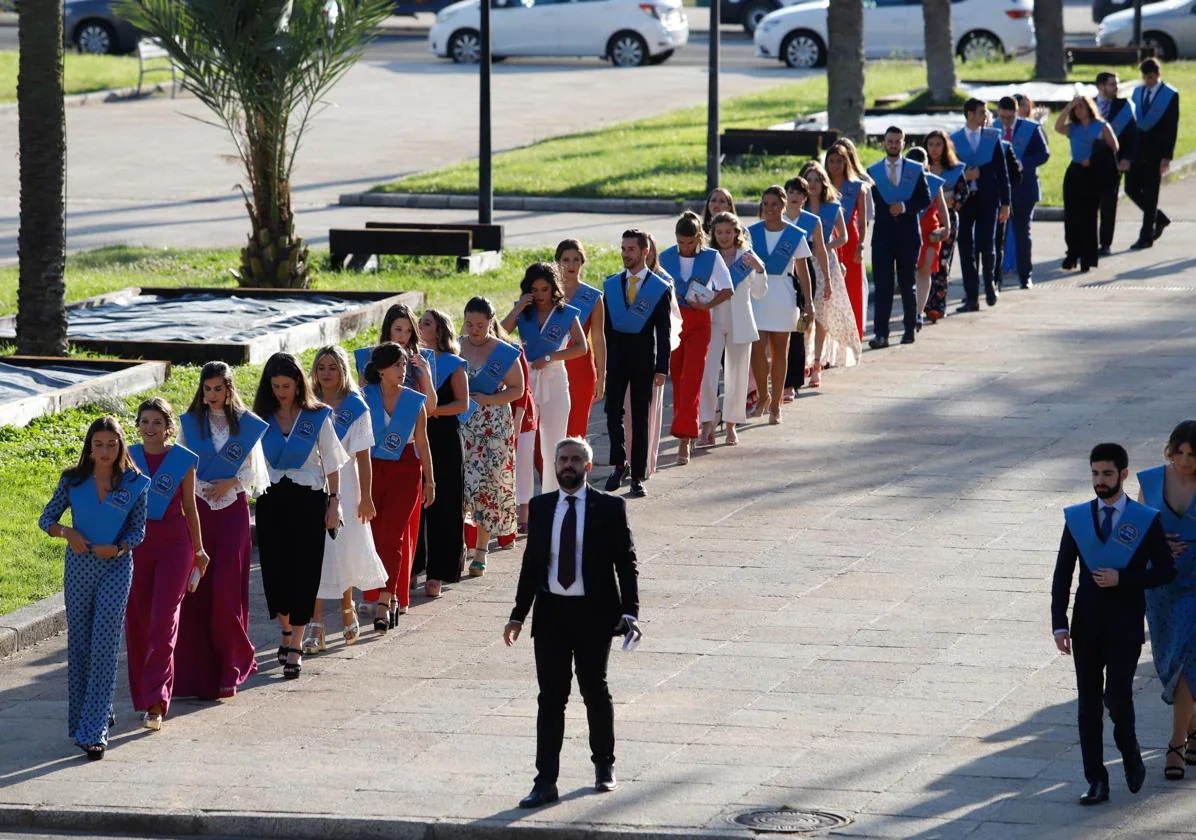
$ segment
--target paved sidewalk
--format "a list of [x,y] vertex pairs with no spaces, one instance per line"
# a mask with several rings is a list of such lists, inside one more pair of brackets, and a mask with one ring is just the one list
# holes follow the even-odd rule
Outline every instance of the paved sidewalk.
[[[1089,496],[1086,451],[1100,438],[1126,442],[1135,470],[1153,465],[1174,422],[1192,413],[1196,350],[1193,204],[1187,202],[1158,248],[1109,260],[1094,274],[1056,279],[1045,269],[1036,290],[1004,294],[997,309],[929,327],[914,346],[867,354],[860,369],[829,372],[822,389],[786,409],[784,426],[748,428],[739,448],[704,451],[684,469],[673,467],[670,444],[646,501],[629,500],[640,555],[645,639],[637,653],[612,653],[620,790],[595,796],[580,701],[570,706],[560,805],[529,814],[513,808],[534,773],[535,683],[530,641],[505,650],[499,635],[512,601],[519,553],[494,553],[489,575],[451,587],[442,601],[416,604],[398,632],[345,649],[336,635],[328,653],[307,659],[301,681],[283,683],[256,582],[253,627],[263,669],[232,702],[181,702],[159,735],[137,729],[122,684],[117,733],[106,761],[88,764],[65,737],[65,638],[57,637],[0,664],[0,825],[285,837],[513,837],[520,829],[549,828],[553,837],[748,837],[727,819],[746,808],[782,805],[838,811],[853,817],[843,836],[994,839],[1196,836],[1190,782],[1165,785],[1160,767],[1170,719],[1146,652],[1137,677],[1138,727],[1149,767],[1146,788],[1132,798],[1114,762],[1111,804],[1087,810],[1073,804],[1081,789],[1072,665],[1053,650],[1047,595],[1063,505]],[[1037,243],[1043,258],[1059,251],[1060,226],[1045,226]],[[1163,200],[1171,211],[1181,194],[1171,188]]]

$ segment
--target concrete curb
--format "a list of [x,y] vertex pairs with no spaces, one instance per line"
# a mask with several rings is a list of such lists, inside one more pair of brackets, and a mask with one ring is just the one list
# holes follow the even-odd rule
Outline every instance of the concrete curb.
[[[156,83],[143,85],[139,94],[136,87],[130,87],[118,89],[108,89],[79,94],[64,96],[64,103],[66,107],[138,99],[146,99],[160,93],[169,93],[169,87],[163,83]],[[18,102],[0,104],[0,110],[11,110],[18,108]],[[184,93],[181,83],[177,89],[177,93]]]
[[59,593],[0,617],[0,659],[66,630],[66,612],[63,593]]

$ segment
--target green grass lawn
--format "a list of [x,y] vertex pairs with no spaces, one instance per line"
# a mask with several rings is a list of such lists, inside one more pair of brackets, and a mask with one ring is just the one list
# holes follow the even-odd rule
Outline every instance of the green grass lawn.
[[[617,198],[697,199],[703,197],[705,184],[706,108],[694,107],[596,130],[543,141],[495,156],[494,183],[496,194]],[[827,98],[826,76],[817,76],[722,101],[722,128],[762,128],[792,119],[798,114],[825,110]],[[763,188],[795,174],[805,158],[781,156],[752,156],[735,165],[723,165],[720,183],[740,199],[759,195]],[[407,177],[373,189],[391,192],[474,194],[477,186],[477,161],[471,161]],[[870,104],[876,97],[917,90],[925,85],[925,66],[918,62],[888,61],[869,63],[865,94]],[[1068,163],[1067,139],[1048,130],[1053,158],[1041,171],[1044,204],[1061,205],[1062,175]],[[1031,79],[1033,66],[1022,62],[997,62],[959,67],[960,78],[1019,81]],[[1196,61],[1177,61],[1166,66],[1165,78],[1183,91],[1196,84]],[[1196,114],[1182,113],[1176,157],[1196,149]],[[1089,82],[1102,67],[1075,66],[1071,78]],[[880,158],[879,148],[861,149],[866,165]],[[1129,67],[1120,70],[1125,79],[1135,75]]]
[[[138,75],[138,63],[136,57],[120,56],[99,56],[79,54],[68,51],[65,56],[64,77],[64,88],[67,95],[85,93],[116,88],[136,86]],[[12,102],[17,99],[18,51],[0,51],[0,102]]]
[[[77,460],[85,429],[96,416],[107,411],[119,415],[127,434],[133,434],[133,412],[146,393],[41,418],[24,428],[0,427],[0,560],[0,616],[62,589],[63,542],[49,539],[37,529],[37,520],[54,487],[60,470]],[[464,302],[476,293],[489,297],[503,316],[518,294],[518,282],[530,261],[552,258],[550,250],[516,249],[505,252],[503,268],[480,276],[458,275],[451,260],[434,258],[410,259],[387,258],[379,274],[319,273],[313,286],[322,289],[418,290],[426,292],[429,305],[450,312],[459,327]],[[114,247],[72,256],[67,265],[68,299],[75,300],[126,286],[235,286],[226,272],[238,263],[236,250],[162,250]],[[188,406],[198,381],[198,366],[176,365],[160,393],[179,410]],[[589,277],[594,280],[621,268],[617,250],[587,245]],[[0,268],[0,315],[15,311],[17,269]],[[236,384],[251,403],[261,366],[246,365],[236,368]],[[373,342],[377,326],[345,344],[350,350]],[[309,365],[313,354],[309,351],[302,360]]]

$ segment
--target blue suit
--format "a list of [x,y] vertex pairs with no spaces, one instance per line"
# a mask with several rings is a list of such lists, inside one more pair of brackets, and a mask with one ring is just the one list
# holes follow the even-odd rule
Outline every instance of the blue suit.
[[978,304],[980,272],[983,267],[986,293],[995,294],[996,226],[999,207],[1010,205],[1011,190],[1004,152],[1000,140],[1000,132],[995,129],[981,129],[981,140],[974,151],[963,128],[950,136],[961,159],[969,168],[978,167],[980,176],[971,182],[972,193],[960,210],[960,230],[958,241],[962,261],[961,266],[965,289],[965,304]]
[[921,248],[920,213],[929,206],[931,199],[924,171],[919,163],[902,159],[901,182],[909,196],[901,198],[904,207],[900,215],[894,216],[889,211],[890,202],[883,192],[892,189],[883,159],[868,170],[875,183],[871,186],[876,215],[872,229],[872,268],[876,291],[874,305],[874,332],[877,339],[888,339],[895,281],[901,286],[904,334],[912,336],[915,330],[917,307],[915,290],[917,258]]
[[1019,117],[1014,122],[1011,144],[1014,154],[1021,165],[1021,180],[1012,190],[1011,222],[1016,251],[1018,277],[1025,286],[1032,278],[1032,244],[1031,227],[1035,205],[1041,198],[1041,188],[1037,170],[1050,159],[1049,146],[1040,123]]

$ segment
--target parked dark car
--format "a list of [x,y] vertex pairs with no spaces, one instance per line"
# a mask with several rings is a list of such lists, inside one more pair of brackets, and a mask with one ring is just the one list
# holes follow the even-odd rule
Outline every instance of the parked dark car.
[[[1092,17],[1094,22],[1098,23],[1111,13],[1128,9],[1132,10],[1134,5],[1133,0],[1093,0],[1092,9]],[[1142,0],[1142,5],[1145,6],[1153,3],[1162,2],[1162,0]]]
[[419,12],[436,13],[457,0],[395,0],[392,15],[413,16]]
[[722,22],[731,24],[738,23],[742,24],[748,35],[752,35],[759,22],[769,13],[783,6],[781,0],[721,0],[720,15]]
[[67,48],[73,47],[82,53],[95,54],[122,54],[134,51],[144,33],[114,13],[111,0],[65,0],[63,17],[64,27],[64,43]]

